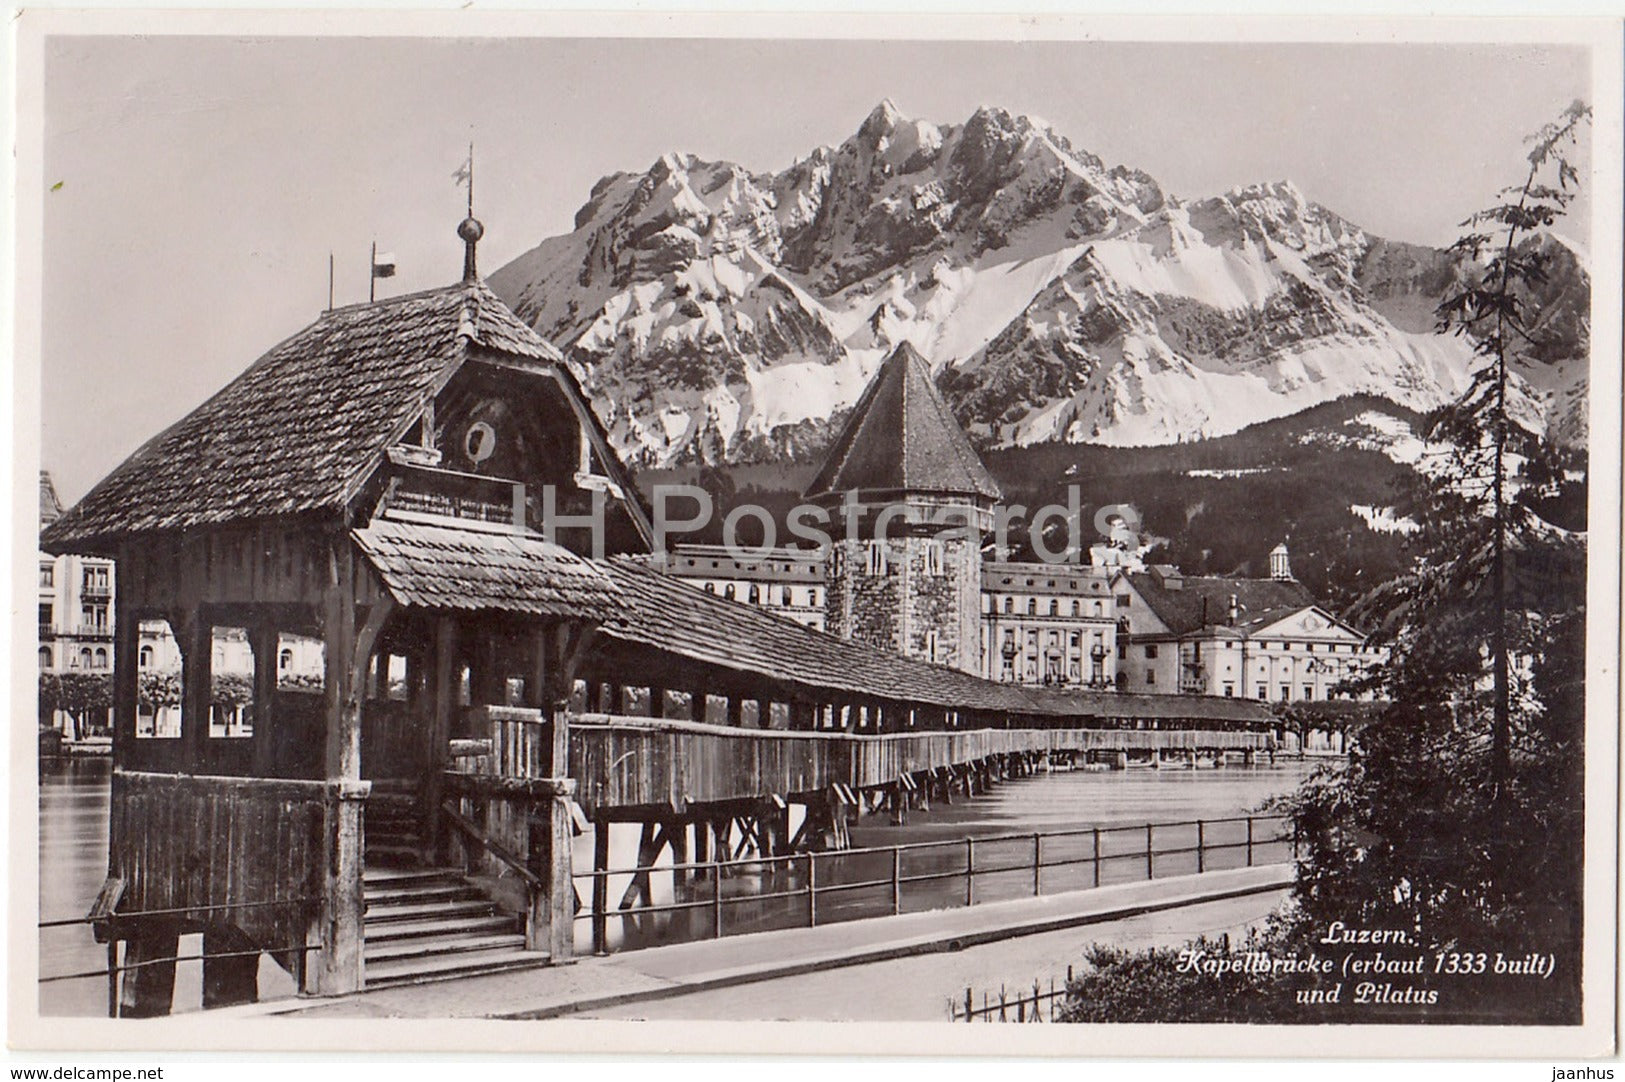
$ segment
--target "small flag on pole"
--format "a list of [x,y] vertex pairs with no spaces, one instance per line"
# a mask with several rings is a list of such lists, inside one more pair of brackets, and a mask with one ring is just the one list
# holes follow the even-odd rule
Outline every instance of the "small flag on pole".
[[372,275],[376,278],[387,278],[395,276],[397,270],[396,259],[393,253],[378,253],[374,258]]
[[467,195],[467,212],[469,217],[473,217],[473,202],[474,198],[473,179],[474,145],[470,141],[467,158],[452,175],[457,186],[465,188]]

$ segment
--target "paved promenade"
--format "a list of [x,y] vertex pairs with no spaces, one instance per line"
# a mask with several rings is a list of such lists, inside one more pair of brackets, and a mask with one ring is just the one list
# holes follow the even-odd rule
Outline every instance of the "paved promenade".
[[[1045,897],[742,936],[581,959],[573,964],[380,990],[328,1000],[295,1000],[257,1004],[217,1013],[237,1016],[276,1015],[305,1018],[544,1018],[595,1011],[838,968],[968,948],[1005,939],[1118,920],[1168,909],[1284,890],[1292,881],[1292,867],[1282,864],[1131,883]],[[1070,959],[1057,958],[1054,963],[1062,970]]]

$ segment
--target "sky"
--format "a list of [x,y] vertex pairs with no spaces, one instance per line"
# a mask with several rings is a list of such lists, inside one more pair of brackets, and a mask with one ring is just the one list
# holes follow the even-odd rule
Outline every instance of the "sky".
[[[1194,199],[1257,181],[1291,178],[1310,197],[1378,236],[1438,245],[1450,242],[1461,219],[1519,176],[1524,137],[1589,89],[1585,52],[1558,46],[944,42],[672,39],[127,38],[71,36],[45,42],[40,451],[69,504],[138,447],[212,394],[264,352],[315,319],[327,302],[329,252],[335,258],[337,304],[366,300],[369,245],[396,255],[399,275],[378,285],[391,294],[442,285],[460,276],[463,193],[451,176],[476,143],[476,213],[487,227],[479,258],[487,274],[548,236],[569,231],[595,180],[614,171],[640,171],[674,149],[776,172],[820,145],[845,140],[883,97],[911,116],[958,124],[982,104],[1043,118],[1080,148],[1149,173],[1170,193]],[[1585,237],[1589,212],[1582,201],[1564,231]]]

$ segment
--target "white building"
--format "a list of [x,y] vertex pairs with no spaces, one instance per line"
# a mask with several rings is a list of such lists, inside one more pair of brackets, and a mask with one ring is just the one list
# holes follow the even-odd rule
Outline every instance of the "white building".
[[1292,577],[1284,544],[1271,553],[1270,579],[1185,576],[1169,565],[1154,565],[1146,571],[1120,574],[1113,581],[1113,604],[1119,619],[1119,690],[1139,692],[1217,695],[1272,701],[1319,701],[1350,696],[1341,685],[1385,658],[1385,651],[1368,647],[1365,635],[1320,607],[1306,588]]

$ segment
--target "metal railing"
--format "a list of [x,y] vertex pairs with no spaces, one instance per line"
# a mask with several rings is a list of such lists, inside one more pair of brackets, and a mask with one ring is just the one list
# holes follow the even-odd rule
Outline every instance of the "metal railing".
[[[996,835],[798,854],[599,869],[573,873],[574,880],[591,884],[590,901],[574,919],[591,922],[591,948],[599,955],[610,951],[609,922],[620,920],[623,942],[640,938],[639,946],[707,938],[978,904],[1157,878],[1284,862],[1297,856],[1298,842],[1281,815],[1252,816]],[[620,907],[608,904],[610,879],[630,880]],[[671,878],[671,901],[653,902],[655,876]],[[628,907],[627,901],[640,893],[645,904]],[[652,929],[653,918],[664,918],[664,928]]]
[[200,951],[194,954],[180,954],[131,962],[119,960],[118,945],[121,939],[115,927],[123,921],[139,918],[195,916],[199,914],[270,908],[308,908],[320,903],[320,898],[296,898],[124,911],[40,921],[36,925],[41,931],[77,926],[104,926],[107,930],[106,946],[107,964],[99,969],[38,976],[36,983],[40,985],[79,980],[102,979],[107,982],[108,1017],[118,1018],[120,1000],[118,982],[121,974],[151,967],[192,961],[255,956],[265,953],[283,953],[296,955],[302,966],[308,954],[322,950],[321,945],[307,943],[228,951]]

